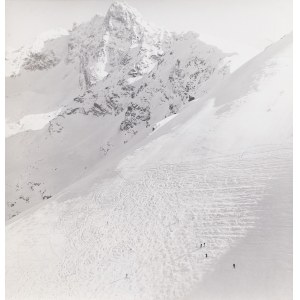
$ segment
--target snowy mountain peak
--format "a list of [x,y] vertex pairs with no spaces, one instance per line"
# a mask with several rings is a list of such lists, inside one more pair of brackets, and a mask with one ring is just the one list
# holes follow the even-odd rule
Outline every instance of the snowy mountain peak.
[[107,20],[112,18],[120,21],[126,23],[128,23],[134,20],[138,19],[142,19],[142,18],[138,11],[130,6],[126,3],[117,1],[113,3],[112,4],[108,10],[106,16]]
[[108,34],[113,35],[114,38],[121,39],[124,41],[127,41],[132,44],[140,43],[142,40],[146,32],[152,34],[156,33],[160,30],[155,29],[146,22],[137,10],[129,6],[124,2],[114,2],[110,7],[106,14],[103,24],[104,26],[105,34],[106,38]]

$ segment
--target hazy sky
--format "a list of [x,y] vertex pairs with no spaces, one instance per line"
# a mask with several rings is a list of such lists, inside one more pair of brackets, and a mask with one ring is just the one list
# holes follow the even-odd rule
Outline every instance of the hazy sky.
[[[128,4],[139,10],[146,20],[160,27],[177,32],[192,30],[198,32],[203,40],[210,42],[209,37],[221,41],[226,41],[233,49],[235,45],[259,51],[292,30],[292,0],[126,0]],[[79,22],[86,21],[96,14],[104,15],[113,0],[29,0],[6,0],[6,47],[13,48],[33,42],[36,36],[46,31],[60,27],[68,29],[72,26],[73,22]]]

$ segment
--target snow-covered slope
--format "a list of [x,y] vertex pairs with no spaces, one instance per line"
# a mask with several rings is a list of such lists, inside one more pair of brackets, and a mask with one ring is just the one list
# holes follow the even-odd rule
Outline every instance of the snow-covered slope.
[[[6,145],[7,152],[6,179],[7,218],[14,216],[39,202],[47,199],[90,172],[99,163],[106,164],[112,160],[112,156],[125,151],[153,131],[156,123],[177,113],[189,102],[205,95],[218,85],[229,72],[228,55],[213,46],[207,45],[200,41],[195,33],[176,34],[160,30],[145,22],[136,10],[123,3],[116,2],[111,5],[105,17],[96,16],[89,22],[76,26],[67,34],[46,40],[42,39],[41,47],[35,47],[21,55],[21,65],[17,59],[18,72],[6,80],[7,93],[6,98],[7,138]],[[60,111],[58,115],[51,113]],[[34,125],[38,120],[39,126]]]
[[[45,136],[46,129],[39,136],[29,132],[8,138],[11,142],[19,139],[42,147],[41,140],[52,140],[60,136],[61,155],[59,165],[54,154],[52,167],[57,169],[59,179],[63,181],[61,165],[77,163],[82,169],[81,175],[73,178],[73,184],[47,202],[12,219],[6,227],[6,266],[7,270],[6,291],[8,299],[181,299],[190,296],[198,299],[248,299],[291,299],[292,239],[291,183],[292,161],[292,97],[291,93],[292,34],[286,36],[232,74],[211,93],[185,105],[176,116],[163,122],[158,116],[151,121],[140,119],[141,123],[149,121],[150,130],[134,137],[135,143],[126,143],[112,153],[108,160],[91,157],[93,163],[85,169],[85,155],[92,155],[90,150],[101,136],[120,128],[125,116],[116,114],[112,122],[98,124],[98,118],[87,119],[85,114],[66,111],[57,121],[60,134],[51,129],[49,136]],[[93,92],[87,92],[77,102],[84,106],[74,107],[79,112],[93,96]],[[131,112],[137,110],[133,104],[125,115],[133,123]],[[103,155],[109,153],[110,144],[105,144],[102,149]],[[94,85],[101,86],[103,80],[111,80],[109,76]],[[38,148],[29,155],[38,157]],[[24,158],[16,156],[18,166]],[[149,86],[152,72],[146,75]],[[161,98],[154,93],[153,102]],[[123,128],[124,135],[132,131]],[[86,136],[86,127],[92,133]],[[112,143],[102,139],[101,143]],[[136,124],[132,128],[142,128]],[[231,268],[236,262],[236,269]]]

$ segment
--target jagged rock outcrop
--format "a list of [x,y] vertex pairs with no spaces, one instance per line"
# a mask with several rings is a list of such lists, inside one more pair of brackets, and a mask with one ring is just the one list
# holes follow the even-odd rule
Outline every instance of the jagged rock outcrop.
[[[144,107],[153,117],[153,123],[173,112],[168,107],[177,107],[177,110],[189,101],[191,97],[197,98],[207,93],[212,86],[229,72],[229,67],[226,63],[226,55],[216,48],[202,43],[198,38],[197,34],[191,32],[183,34],[170,33],[153,27],[146,23],[141,17],[137,11],[122,3],[117,2],[112,4],[105,17],[96,16],[89,22],[73,28],[68,39],[68,49],[65,60],[68,64],[78,64],[79,68],[78,80],[83,94],[74,98],[74,102],[69,104],[75,113],[91,114],[95,116],[116,115],[123,113],[124,117],[119,129],[124,130],[135,127],[139,123],[133,118],[129,119],[126,114],[132,102],[139,106]],[[160,114],[153,113],[160,105]]]
[[33,71],[38,70],[43,70],[48,69],[53,67],[59,63],[59,59],[57,59],[53,51],[48,52],[50,53],[36,53],[30,52],[28,56],[24,59],[23,67],[25,70],[29,70]]

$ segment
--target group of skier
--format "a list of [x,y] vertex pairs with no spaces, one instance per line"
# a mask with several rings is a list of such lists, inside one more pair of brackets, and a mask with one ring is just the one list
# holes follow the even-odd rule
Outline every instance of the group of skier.
[[[200,248],[205,247],[205,243],[202,244],[201,242],[200,247]],[[233,264],[233,269],[237,268],[236,267],[236,265],[234,262]],[[205,257],[208,258],[208,254],[206,252]]]
[[[205,243],[202,244],[201,242],[200,247],[200,248],[205,247]],[[236,267],[236,265],[234,262],[233,264],[233,269],[237,268]],[[208,254],[206,252],[205,254],[205,258],[208,258]],[[128,275],[126,272],[125,279],[128,279]]]

